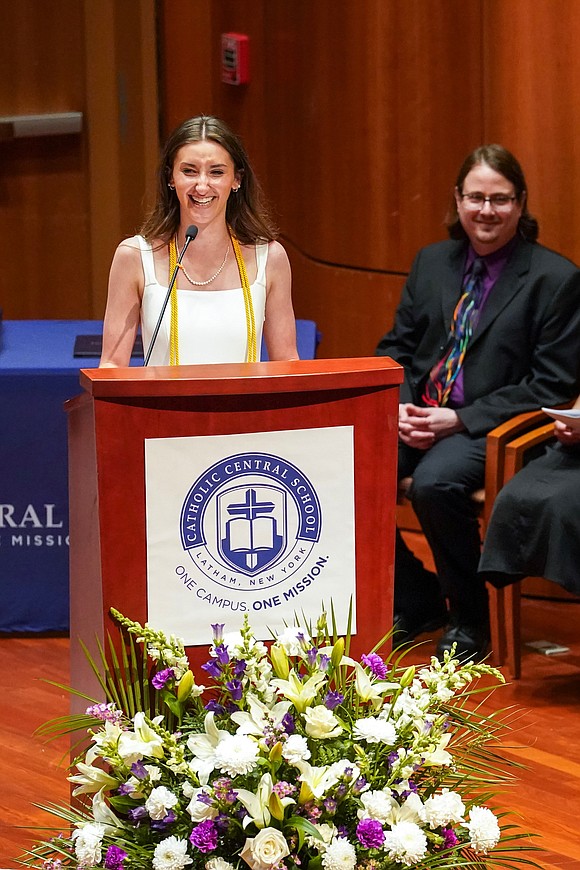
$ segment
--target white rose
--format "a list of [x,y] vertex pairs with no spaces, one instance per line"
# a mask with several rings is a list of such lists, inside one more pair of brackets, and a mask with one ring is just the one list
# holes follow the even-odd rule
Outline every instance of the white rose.
[[205,787],[193,789],[191,794],[191,798],[190,802],[186,808],[193,822],[198,823],[208,819],[213,819],[218,815],[218,811],[216,807],[199,798],[209,793]]
[[305,730],[308,735],[316,739],[326,739],[338,736],[342,733],[342,727],[332,711],[322,705],[307,708],[304,714],[306,722]]
[[235,870],[232,864],[221,858],[217,857],[218,858],[213,858],[207,861],[205,865],[205,870]]
[[267,827],[260,830],[256,837],[247,839],[240,856],[252,870],[268,870],[290,854],[288,845],[282,833],[274,828]]

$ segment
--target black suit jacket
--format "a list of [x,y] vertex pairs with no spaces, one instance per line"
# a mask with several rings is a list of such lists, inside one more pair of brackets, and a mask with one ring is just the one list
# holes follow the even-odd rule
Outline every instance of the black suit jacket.
[[[545,406],[559,405],[575,398],[580,390],[580,270],[569,260],[543,246],[520,239],[486,302],[466,353],[463,370],[465,405],[456,411],[471,436],[482,436],[515,414]],[[422,404],[421,397],[426,378],[445,347],[455,306],[460,296],[468,243],[450,240],[427,246],[418,253],[403,291],[393,327],[381,340],[376,351],[378,355],[388,355],[405,367],[405,380],[401,390],[401,401]]]

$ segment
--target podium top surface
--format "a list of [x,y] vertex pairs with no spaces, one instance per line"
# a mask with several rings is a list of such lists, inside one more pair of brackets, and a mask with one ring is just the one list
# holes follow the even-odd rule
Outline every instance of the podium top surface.
[[253,393],[295,392],[368,387],[379,388],[399,385],[403,380],[403,368],[389,357],[362,357],[347,359],[324,359],[165,367],[81,369],[81,384],[87,393],[95,398],[207,395],[231,395]]

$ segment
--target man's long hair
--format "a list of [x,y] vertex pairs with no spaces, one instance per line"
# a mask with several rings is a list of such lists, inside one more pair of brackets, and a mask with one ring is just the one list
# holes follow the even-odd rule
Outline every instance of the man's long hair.
[[[523,204],[522,212],[518,224],[518,232],[526,241],[536,242],[539,232],[538,221],[528,212],[528,199],[526,182],[522,168],[515,156],[502,146],[497,144],[491,144],[478,147],[465,159],[459,171],[456,181],[456,188],[459,193],[463,193],[463,184],[468,173],[475,167],[479,165],[485,165],[503,176],[513,184],[514,190],[518,203]],[[450,209],[446,220],[449,236],[453,239],[464,239],[468,237],[460,222],[455,197]]]

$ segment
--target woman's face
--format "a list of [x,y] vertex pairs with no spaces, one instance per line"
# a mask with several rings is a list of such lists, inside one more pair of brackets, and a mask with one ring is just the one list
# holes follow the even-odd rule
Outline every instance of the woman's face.
[[224,147],[210,139],[184,144],[177,152],[174,162],[170,182],[174,186],[181,208],[181,222],[200,226],[207,225],[217,220],[225,220],[226,205],[231,192],[239,187],[240,180],[235,170],[232,158]]

